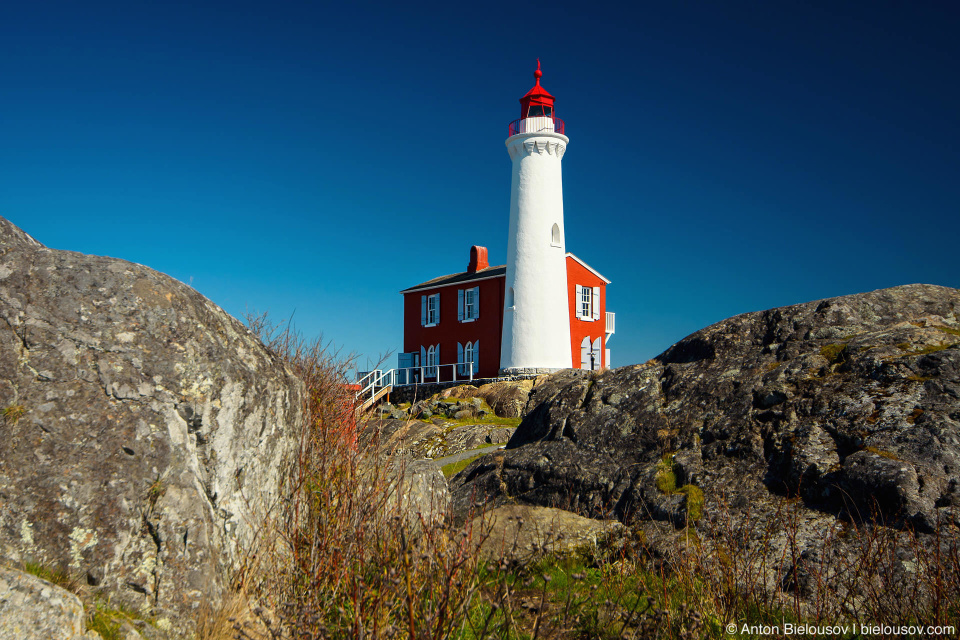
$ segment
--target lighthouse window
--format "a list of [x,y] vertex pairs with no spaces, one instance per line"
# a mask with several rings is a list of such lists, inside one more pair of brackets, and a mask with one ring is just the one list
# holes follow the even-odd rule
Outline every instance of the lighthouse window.
[[550,117],[552,114],[552,107],[543,105],[531,105],[528,110],[527,117]]
[[561,245],[560,230],[558,224],[554,223],[551,230],[551,245],[555,247],[560,247]]

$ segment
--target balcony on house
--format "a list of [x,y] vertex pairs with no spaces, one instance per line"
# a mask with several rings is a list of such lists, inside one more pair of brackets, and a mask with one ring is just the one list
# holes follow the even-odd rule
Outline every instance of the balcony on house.
[[606,312],[605,317],[605,331],[607,335],[607,339],[615,333],[615,313],[611,312]]

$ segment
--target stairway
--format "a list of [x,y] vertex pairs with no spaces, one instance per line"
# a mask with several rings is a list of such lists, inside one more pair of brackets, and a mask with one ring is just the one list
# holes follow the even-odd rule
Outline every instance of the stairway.
[[357,416],[361,415],[370,408],[377,404],[380,400],[386,396],[392,391],[393,387],[392,385],[380,387],[371,397],[366,398],[362,403],[357,406],[356,411]]

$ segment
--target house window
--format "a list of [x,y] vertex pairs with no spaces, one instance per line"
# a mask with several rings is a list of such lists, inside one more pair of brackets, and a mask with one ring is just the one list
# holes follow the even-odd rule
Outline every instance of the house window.
[[458,320],[461,322],[471,322],[479,318],[479,287],[472,288],[458,291]]
[[600,287],[589,287],[576,285],[575,300],[576,298],[576,318],[586,321],[594,321],[600,319]]
[[437,294],[421,296],[421,326],[430,327],[439,324],[439,303],[440,293]]
[[438,367],[440,355],[440,344],[436,345],[431,345],[426,348],[421,345],[421,359],[425,368],[424,371],[424,378],[438,378]]
[[476,377],[478,369],[478,363],[479,341],[469,342],[464,345],[458,343],[458,374],[464,376],[472,375]]

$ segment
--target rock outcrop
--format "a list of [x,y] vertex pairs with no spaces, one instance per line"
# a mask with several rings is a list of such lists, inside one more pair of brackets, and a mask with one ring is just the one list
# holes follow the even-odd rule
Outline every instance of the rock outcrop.
[[539,558],[548,553],[569,553],[583,547],[594,548],[602,537],[622,527],[618,520],[606,521],[583,517],[561,509],[520,505],[506,505],[474,518],[469,529],[482,539],[479,552],[488,560],[505,559],[523,563]]
[[79,598],[74,594],[45,580],[29,574],[0,566],[0,640],[101,640],[101,636],[94,631],[86,632],[84,609]]
[[216,608],[225,585],[255,537],[265,514],[277,501],[287,460],[298,444],[293,429],[300,421],[302,385],[244,326],[194,290],[152,269],[125,261],[45,248],[6,220],[0,219],[0,514],[0,555],[13,563],[29,561],[65,569],[115,600],[155,617],[159,629],[179,638],[188,629],[200,601]]
[[482,458],[459,474],[453,484],[454,500],[461,515],[483,496],[494,504],[515,503],[562,507],[585,516],[685,523],[712,509],[761,509],[783,497],[799,497],[813,512],[826,517],[870,518],[929,531],[939,522],[960,519],[960,290],[936,286],[911,285],[736,316],[696,332],[648,363],[594,374],[572,370],[558,373],[533,389],[526,417],[503,453]]

